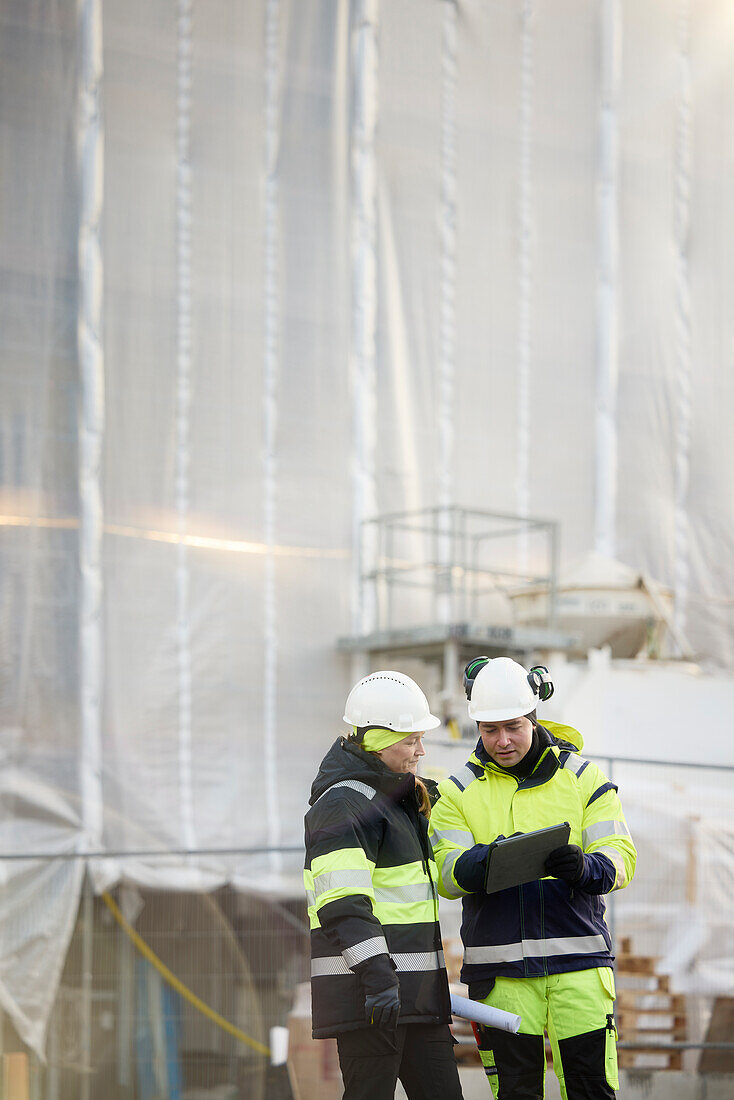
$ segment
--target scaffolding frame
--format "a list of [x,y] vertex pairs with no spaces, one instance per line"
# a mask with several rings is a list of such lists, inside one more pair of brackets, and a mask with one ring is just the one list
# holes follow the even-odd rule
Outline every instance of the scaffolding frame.
[[[510,653],[522,660],[553,651],[570,651],[579,640],[556,627],[556,602],[559,556],[559,524],[553,520],[451,505],[440,505],[376,516],[361,522],[359,549],[359,604],[363,611],[360,631],[337,641],[338,650],[351,654],[353,678],[360,678],[373,660],[412,657],[443,663],[443,697],[449,698],[457,685],[460,660],[484,651],[489,654]],[[493,620],[481,607],[487,597],[501,600],[513,592],[537,585],[547,587],[549,593],[547,623],[538,627],[516,627],[512,622]]]

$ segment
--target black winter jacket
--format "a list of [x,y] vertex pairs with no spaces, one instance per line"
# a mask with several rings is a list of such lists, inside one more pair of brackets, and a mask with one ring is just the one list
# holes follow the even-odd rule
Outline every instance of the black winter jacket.
[[366,1026],[364,1005],[365,987],[399,981],[401,1002],[400,1023],[444,1023],[450,1021],[450,1000],[438,920],[437,873],[427,835],[427,822],[419,811],[413,774],[392,773],[377,756],[340,737],[328,752],[313,783],[309,809],[305,819],[306,864],[304,874],[311,926],[313,1037],[322,1038]]

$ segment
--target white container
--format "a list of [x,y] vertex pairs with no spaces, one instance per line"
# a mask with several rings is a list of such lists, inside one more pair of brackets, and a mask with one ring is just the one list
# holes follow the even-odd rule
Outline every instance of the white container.
[[[592,648],[610,647],[613,658],[630,658],[645,650],[656,655],[660,648],[665,630],[672,624],[673,600],[671,591],[652,581],[628,566],[592,552],[562,574],[556,590],[556,627],[580,638],[579,654],[583,654]],[[516,625],[538,626],[547,624],[549,612],[549,591],[547,586],[538,585],[517,590],[510,594]]]

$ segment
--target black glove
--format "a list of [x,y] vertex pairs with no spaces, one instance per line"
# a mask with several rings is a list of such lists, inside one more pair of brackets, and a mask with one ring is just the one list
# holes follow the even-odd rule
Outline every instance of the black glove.
[[380,954],[365,961],[356,969],[365,994],[365,1017],[368,1024],[394,1030],[397,1026],[400,1007],[399,985],[394,966],[389,956],[385,954]]
[[584,876],[585,868],[584,853],[578,845],[568,844],[553,850],[548,856],[545,862],[545,870],[548,874],[563,880],[572,886],[580,883]]
[[394,1031],[397,1027],[401,1003],[400,1001],[399,986],[396,984],[376,993],[368,993],[365,998],[365,1016],[368,1024]]

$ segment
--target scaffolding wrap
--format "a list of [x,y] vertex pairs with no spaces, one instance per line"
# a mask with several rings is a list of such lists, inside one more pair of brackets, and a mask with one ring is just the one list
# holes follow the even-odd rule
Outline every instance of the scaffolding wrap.
[[[376,241],[377,200],[375,142],[377,120],[378,36],[379,0],[359,0],[354,18],[353,34],[352,183],[354,202],[352,221],[352,342],[350,357],[353,381],[354,475],[353,543],[369,561],[377,553],[368,529],[363,536],[363,523],[377,514],[376,456],[377,436],[377,392],[375,346],[377,286]],[[362,570],[357,562],[353,580],[354,625],[357,630],[369,630],[375,612],[371,600],[366,606],[361,603],[359,578]]]
[[[533,0],[523,0],[521,15],[520,130],[520,154],[518,200],[518,264],[519,268],[517,376],[518,380],[517,447],[518,458],[516,508],[520,516],[530,515],[530,409],[532,333],[531,329],[532,307],[532,259],[533,237],[532,196],[532,130],[534,82],[533,75],[533,33],[534,11]],[[520,570],[527,570],[529,549],[527,538],[522,536],[519,547]]]
[[[441,100],[441,179],[440,202],[440,331],[438,405],[438,467],[437,490],[438,502],[442,509],[439,518],[438,558],[443,570],[451,568],[451,514],[449,510],[454,501],[454,449],[456,322],[456,221],[457,217],[456,144],[457,24],[457,0],[442,0]],[[453,613],[449,587],[445,585],[439,596],[438,614],[441,622],[450,622]]]
[[[242,3],[135,4],[120,0],[37,0],[0,6],[0,817],[0,1006],[22,1040],[40,1054],[79,907],[95,922],[103,904],[87,892],[202,893],[301,899],[302,818],[316,765],[335,735],[356,661],[389,660],[415,677],[449,722],[462,702],[459,668],[467,650],[556,646],[576,656],[552,669],[560,718],[578,726],[600,754],[620,744],[654,760],[704,720],[717,766],[731,764],[729,725],[734,648],[731,468],[734,464],[731,298],[734,293],[734,172],[726,157],[734,95],[734,27],[721,6],[653,0],[503,4],[472,0],[254,0]],[[734,953],[701,903],[694,914],[704,947],[680,965],[681,859],[665,840],[668,828],[701,853],[719,827],[697,788],[695,829],[662,783],[657,801],[638,793],[635,827],[656,876],[615,917],[655,929],[661,905],[674,915],[667,957],[691,990],[730,993]],[[588,645],[607,644],[606,620],[627,612],[625,587],[604,585],[619,570],[635,577],[639,630],[655,660],[603,673],[569,642],[570,622],[611,599]],[[83,1071],[97,1024],[81,1001],[94,995],[87,937],[69,998]],[[596,549],[619,560],[600,564],[586,585],[561,584],[555,621],[547,592]],[[726,842],[705,870],[722,913],[733,880]],[[123,956],[127,997],[135,996],[135,967]],[[200,999],[239,1028],[238,1020],[207,994]],[[140,989],[162,1003],[159,975]]]
[[104,678],[102,630],[103,546],[102,456],[105,426],[104,352],[102,338],[103,266],[100,238],[104,179],[104,139],[101,102],[102,65],[102,0],[78,0],[80,47],[80,79],[77,140],[80,205],[78,253],[79,261],[79,300],[78,333],[80,379],[79,465],[81,606],[80,615],[80,682],[82,729],[81,769],[84,842],[90,848],[98,847],[102,839],[101,746],[101,710]]
[[619,0],[600,0],[600,46],[601,56],[599,134],[598,281],[597,322],[596,498],[595,547],[598,552],[614,558],[616,548],[617,468],[618,306],[618,269],[619,229],[618,220],[619,96],[621,53],[622,15]]
[[192,740],[192,685],[189,550],[185,541],[188,530],[190,499],[190,426],[192,378],[192,293],[191,234],[192,202],[190,145],[192,96],[192,30],[193,0],[178,0],[177,17],[177,93],[176,244],[177,308],[176,505],[179,537],[176,568],[179,772],[181,807],[181,831],[186,847],[196,848],[191,744]]
[[[277,777],[278,760],[277,745],[277,670],[278,654],[276,576],[274,550],[276,539],[277,504],[277,429],[279,362],[280,289],[278,255],[280,246],[278,153],[280,137],[280,92],[281,78],[279,52],[280,0],[267,0],[265,27],[265,127],[264,310],[263,455],[263,496],[264,530],[266,549],[264,587],[264,664],[263,669],[265,776],[267,799],[268,843],[276,847],[280,842],[281,824]],[[277,854],[271,854],[271,863],[275,872],[281,868],[281,860]]]
[[675,463],[675,506],[674,567],[675,621],[678,633],[684,637],[687,627],[687,607],[690,577],[690,562],[688,497],[690,485],[691,430],[692,422],[692,383],[691,302],[689,264],[690,234],[690,200],[692,157],[692,83],[690,47],[690,0],[681,0],[679,9],[678,48],[679,91],[676,136],[674,219],[673,232],[675,252],[675,338],[677,369],[677,381]]

